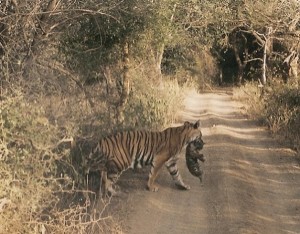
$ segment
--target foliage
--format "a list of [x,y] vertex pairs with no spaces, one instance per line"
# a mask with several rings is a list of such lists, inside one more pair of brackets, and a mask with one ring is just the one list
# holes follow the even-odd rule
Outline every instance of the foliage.
[[[220,20],[214,20],[212,26],[214,30],[208,31],[208,35],[214,36],[212,51],[220,62],[220,67],[223,73],[225,81],[235,80],[239,83],[244,80],[259,80],[260,77],[264,83],[266,78],[263,67],[265,63],[263,56],[265,47],[266,49],[268,68],[268,74],[275,74],[274,70],[281,71],[283,67],[283,62],[291,51],[295,50],[299,52],[299,34],[300,30],[299,17],[299,1],[281,1],[283,0],[271,1],[227,1],[220,3],[222,11],[215,14]],[[274,67],[280,63],[281,69]],[[282,73],[278,75],[282,77]]]
[[298,88],[278,82],[275,80],[269,84],[270,86],[262,97],[262,90],[258,87],[256,83],[247,83],[242,87],[235,89],[235,99],[239,100],[246,104],[247,108],[246,113],[253,118],[260,120],[260,122],[268,126],[275,135],[280,136],[280,140],[290,143],[290,145],[299,151],[300,137],[299,129],[300,125],[300,93]]
[[56,131],[55,127],[49,124],[42,108],[37,108],[25,101],[22,96],[18,91],[14,97],[9,97],[1,101],[1,111],[0,115],[1,133],[0,139],[1,141],[1,179],[2,177],[0,197],[8,201],[1,212],[1,233],[32,233],[41,227],[37,220],[41,219],[41,214],[45,208],[49,207],[55,203],[55,197],[52,192],[58,189],[58,185],[53,177],[56,170],[56,165],[52,162],[55,160],[52,153],[50,152],[51,146],[55,141],[55,135]]
[[244,104],[245,108],[245,114],[246,114],[251,118],[259,120],[262,123],[264,123],[265,119],[264,113],[265,105],[261,98],[262,92],[261,88],[258,86],[256,82],[244,82],[246,83],[241,86],[236,88],[234,88],[233,96],[234,100],[240,101]]
[[[103,79],[103,70],[105,66],[117,63],[122,59],[122,53],[120,52],[120,48],[127,38],[134,39],[130,36],[134,30],[138,31],[142,29],[143,20],[138,17],[134,18],[132,16],[132,9],[126,9],[134,6],[130,4],[127,5],[123,3],[112,9],[109,15],[104,14],[94,15],[90,15],[74,20],[60,41],[60,51],[64,58],[67,66],[72,70],[77,72],[83,78],[83,82],[89,82],[89,80],[99,80]],[[109,4],[113,5],[112,2]]]
[[300,135],[299,131],[300,127],[300,91],[298,88],[287,85],[281,85],[273,85],[271,89],[265,99],[265,117],[268,125],[272,131],[280,135],[291,143],[293,147],[298,147],[300,142]]
[[[3,204],[0,217],[1,223],[5,223],[0,231],[6,233],[34,233],[45,229],[50,232],[61,233],[85,232],[95,225],[100,229],[107,227],[114,228],[115,222],[109,218],[102,216],[103,205],[95,205],[95,194],[99,180],[98,175],[91,175],[91,179],[95,181],[91,185],[86,180],[84,168],[84,158],[93,145],[85,149],[79,157],[69,155],[69,147],[65,147],[58,144],[62,139],[70,134],[80,137],[89,137],[94,142],[102,136],[122,129],[137,128],[159,130],[167,126],[173,121],[182,100],[182,92],[175,81],[166,83],[164,89],[157,89],[153,80],[142,79],[147,73],[132,73],[133,79],[132,93],[126,108],[126,117],[122,125],[117,125],[112,121],[114,105],[106,100],[105,92],[100,83],[96,86],[90,87],[89,92],[96,106],[91,108],[85,98],[84,94],[76,95],[78,90],[69,89],[68,97],[57,92],[53,95],[39,96],[38,101],[25,98],[23,92],[19,90],[13,95],[7,94],[5,99],[1,101],[1,113],[0,117],[1,129],[1,162],[0,170],[3,183],[1,183],[0,203]],[[90,210],[96,206],[99,212],[91,214]],[[16,221],[20,224],[15,226]]]
[[[43,232],[56,233],[85,233],[94,231],[105,232],[112,232],[116,224],[113,219],[104,216],[103,211],[108,204],[95,201],[95,193],[83,185],[78,183],[79,172],[82,166],[77,166],[76,162],[71,162],[69,141],[64,141],[65,132],[56,124],[52,124],[49,120],[43,107],[26,99],[20,90],[15,90],[14,95],[7,95],[1,101],[0,124],[1,129],[0,136],[0,172],[1,176],[0,195],[0,233],[39,233]],[[90,212],[97,206],[97,212]]]
[[[66,233],[113,232],[114,221],[103,214],[107,204],[96,204],[95,196],[100,176],[96,175],[95,183],[89,184],[84,169],[84,158],[100,137],[125,129],[140,128],[152,130],[160,130],[170,125],[176,118],[176,113],[182,106],[184,85],[189,82],[195,87],[208,87],[216,81],[219,71],[222,53],[228,50],[229,34],[238,27],[246,25],[249,32],[264,33],[266,27],[272,26],[277,31],[273,35],[281,50],[276,50],[276,69],[280,69],[287,53],[299,37],[299,1],[268,0],[264,1],[169,0],[157,1],[145,0],[124,1],[120,0],[104,1],[89,0],[85,1],[66,0],[28,1],[25,5],[19,1],[9,0],[0,2],[0,103],[1,107],[0,111],[0,171],[2,182],[0,186],[0,233],[35,233],[39,232]],[[274,131],[282,133],[286,129],[284,135],[298,142],[299,116],[299,90],[291,86],[273,87],[262,101],[258,86],[245,84],[243,94],[247,93],[246,99]],[[124,56],[123,45],[129,43],[129,63],[130,87],[129,98],[124,109],[124,122],[116,122],[117,105],[124,72]],[[92,139],[78,156],[72,155],[62,139],[69,136],[74,136]],[[163,82],[158,83],[157,74],[162,67]],[[227,62],[225,66],[236,69],[233,65]],[[299,48],[294,46],[295,53],[299,53]],[[253,70],[260,69],[251,65]]]
[[150,80],[145,79],[145,77],[140,75],[141,74],[136,74],[134,81],[134,83],[125,113],[126,118],[125,121],[125,125],[129,126],[133,126],[140,129],[145,128],[155,130],[161,130],[166,127],[173,123],[176,118],[176,114],[183,104],[182,99],[183,92],[179,86],[176,80],[172,81],[164,82],[164,87],[158,88],[156,83]]

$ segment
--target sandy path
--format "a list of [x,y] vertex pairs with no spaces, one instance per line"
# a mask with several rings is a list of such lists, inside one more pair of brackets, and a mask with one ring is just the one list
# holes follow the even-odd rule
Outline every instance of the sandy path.
[[201,94],[193,93],[186,97],[186,107],[182,115],[182,120],[194,121],[200,118],[202,124],[203,138],[206,143],[203,151],[207,160],[204,166],[204,182],[202,186],[197,178],[191,176],[187,170],[183,154],[179,162],[181,173],[184,179],[192,188],[188,191],[183,191],[176,189],[165,168],[160,174],[157,181],[161,189],[156,193],[145,191],[148,170],[134,175],[130,172],[122,176],[119,183],[122,189],[126,191],[122,198],[123,203],[122,210],[126,210],[124,224],[126,233],[134,234],[149,233],[159,233],[163,234],[176,233],[220,234],[229,233],[261,233],[265,234],[288,233],[300,233],[300,168],[294,152],[277,144],[271,137],[266,130],[258,126],[252,121],[248,120],[241,114],[237,103],[232,102],[230,92],[219,91],[212,93]]

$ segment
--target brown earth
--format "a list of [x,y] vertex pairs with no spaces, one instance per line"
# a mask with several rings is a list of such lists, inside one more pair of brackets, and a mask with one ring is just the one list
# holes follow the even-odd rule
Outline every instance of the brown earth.
[[136,234],[147,233],[158,233],[162,234],[177,233],[217,234],[250,233],[274,234],[279,233],[300,233],[300,168],[296,153],[276,142],[265,128],[260,127],[253,121],[247,119],[241,112],[241,105],[233,101],[231,92],[222,90],[204,94],[190,93],[185,99],[185,110],[181,113],[182,120],[194,121],[200,118],[202,125],[203,139],[206,143],[203,152],[207,159],[203,166],[204,174],[204,180],[201,186],[199,179],[190,175],[185,165],[184,150],[179,161],[179,167],[185,182],[192,187],[189,191],[177,190],[164,167],[157,179],[160,189],[157,193],[150,192],[145,189],[149,169],[143,169],[142,173],[125,172],[120,179],[119,184],[123,192],[120,196],[115,198],[119,202],[116,207],[119,211],[124,233]]

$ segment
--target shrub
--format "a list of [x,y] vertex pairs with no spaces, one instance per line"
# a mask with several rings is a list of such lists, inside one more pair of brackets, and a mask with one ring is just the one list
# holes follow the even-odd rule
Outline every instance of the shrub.
[[233,97],[234,99],[239,101],[243,103],[245,107],[245,113],[252,118],[256,119],[263,123],[265,120],[264,104],[264,100],[262,100],[261,92],[262,92],[261,88],[258,87],[257,83],[253,82],[246,82],[243,86],[236,88],[234,88]]
[[268,125],[272,131],[282,136],[288,140],[294,147],[299,146],[300,140],[300,131],[299,133],[300,125],[300,91],[298,88],[287,85],[280,86],[274,86],[270,93],[269,92],[265,100],[265,110],[266,120]]
[[[69,156],[69,150],[62,144],[61,137],[62,133],[58,127],[49,122],[42,107],[26,100],[21,92],[16,92],[12,95],[7,95],[1,99],[0,122],[0,173],[1,177],[0,192],[0,233],[52,233],[86,233],[92,230],[97,230],[100,232],[109,232],[116,225],[111,221],[113,220],[102,216],[103,204],[97,203],[88,203],[87,194],[92,193],[74,183],[76,177],[78,172],[72,164],[72,160]],[[89,212],[96,206],[97,204],[97,212]],[[108,226],[110,230],[105,229]],[[103,225],[105,223],[110,225]]]
[[[86,168],[84,168],[85,163],[85,157],[90,154],[92,148],[94,148],[100,138],[123,130],[141,129],[158,131],[170,126],[175,120],[177,114],[183,103],[183,91],[176,81],[165,81],[162,86],[158,86],[155,80],[151,79],[142,69],[131,73],[131,91],[124,110],[124,120],[120,123],[116,123],[114,114],[116,106],[110,102],[110,98],[104,95],[99,95],[99,92],[93,91],[90,92],[92,96],[103,97],[105,99],[94,99],[95,105],[92,111],[85,115],[75,114],[78,118],[76,122],[80,126],[76,135],[77,139],[76,147],[72,151],[72,164],[79,175],[76,179],[76,183],[82,187],[86,186],[91,190],[96,192],[99,188],[100,180],[99,174],[90,173],[87,180],[84,174]],[[78,110],[73,113],[80,113],[82,108],[78,106]],[[81,115],[84,118],[80,119]]]
[[3,210],[0,212],[1,226],[0,233],[31,233],[35,232],[41,228],[40,223],[36,220],[43,210],[52,205],[56,201],[52,191],[58,190],[58,185],[53,177],[57,166],[53,163],[53,155],[51,151],[51,146],[55,143],[56,131],[54,126],[50,125],[44,116],[44,112],[42,108],[38,108],[25,101],[21,93],[19,92],[11,97],[7,97],[1,101],[1,106],[0,121],[1,129],[0,142],[3,153],[1,159],[0,170],[2,181],[0,188],[0,199],[7,201],[7,205],[2,207]]
[[[0,233],[34,233],[46,231],[50,233],[72,233],[111,232],[119,227],[112,217],[105,216],[103,210],[107,208],[107,203],[96,199],[97,186],[99,186],[99,175],[95,174],[88,178],[85,174],[84,161],[85,157],[101,137],[123,129],[137,129],[160,130],[170,125],[174,120],[182,104],[182,91],[175,80],[164,82],[164,88],[157,87],[156,83],[141,70],[132,73],[132,84],[131,93],[125,109],[124,122],[119,125],[115,124],[114,117],[114,105],[110,102],[101,83],[85,87],[95,105],[91,107],[84,93],[79,93],[77,88],[68,84],[63,93],[59,94],[59,89],[55,94],[39,92],[33,95],[25,93],[14,87],[14,91],[1,96],[0,125],[0,173],[2,181],[0,185]],[[86,147],[74,154],[70,154],[69,148],[63,138],[70,135],[87,139]]]
[[132,91],[125,111],[125,125],[140,129],[157,130],[161,130],[166,127],[170,125],[175,119],[179,109],[183,106],[182,97],[183,93],[181,89],[175,80],[173,81],[164,82],[162,88],[154,82],[150,80],[145,79],[140,76],[135,78],[133,85]]
[[243,86],[241,88],[235,89],[235,98],[247,103],[247,114],[256,119],[258,119],[269,127],[271,131],[285,141],[291,144],[291,146],[299,150],[300,140],[300,92],[299,88],[278,82],[272,81],[267,88],[266,88],[264,96],[261,95],[261,90],[253,83],[247,83]]

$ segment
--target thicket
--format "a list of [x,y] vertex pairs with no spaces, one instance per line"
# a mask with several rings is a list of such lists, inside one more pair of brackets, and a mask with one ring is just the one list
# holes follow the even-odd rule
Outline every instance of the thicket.
[[[0,233],[71,233],[116,232],[120,228],[113,218],[106,215],[105,210],[107,201],[96,200],[99,183],[99,174],[91,175],[92,184],[87,181],[84,165],[84,158],[94,145],[95,141],[101,137],[116,131],[130,128],[161,129],[173,122],[182,99],[182,93],[174,82],[166,83],[164,91],[159,91],[147,84],[141,83],[137,80],[135,95],[130,97],[127,104],[124,122],[118,125],[112,119],[109,111],[115,107],[108,105],[104,99],[93,100],[96,106],[92,110],[82,94],[69,98],[62,94],[39,96],[38,100],[28,100],[28,97],[24,97],[24,92],[17,89],[12,93],[2,96],[0,118],[0,144],[1,156],[0,173],[1,177],[0,194]],[[79,154],[70,155],[70,136],[86,139],[86,148]],[[99,95],[99,93],[90,91],[90,94]]]
[[[128,129],[138,129],[161,130],[175,121],[177,112],[182,106],[184,82],[179,85],[175,74],[164,82],[159,81],[154,59],[142,57],[148,52],[154,53],[149,45],[143,52],[141,46],[134,43],[139,40],[132,34],[135,29],[139,34],[142,29],[134,25],[141,24],[140,20],[133,21],[131,16],[134,6],[126,5],[117,10],[117,1],[107,4],[93,2],[90,7],[70,2],[61,5],[56,1],[50,1],[46,4],[33,3],[28,5],[19,4],[15,1],[1,2],[1,60],[0,161],[1,189],[0,196],[0,233],[120,233],[120,225],[108,211],[110,200],[97,199],[100,178],[98,173],[86,175],[85,158],[99,138],[117,131]],[[83,139],[85,148],[75,146],[71,152],[72,139]],[[113,21],[114,31],[106,30],[109,26],[109,20]],[[125,80],[124,76],[130,77],[130,82]],[[151,42],[148,38],[144,45]]]
[[[27,1],[8,0],[0,2],[0,128],[0,173],[1,177],[0,192],[0,233],[106,233],[120,232],[120,227],[107,212],[108,202],[96,198],[99,182],[99,174],[85,174],[85,158],[100,137],[126,129],[144,129],[161,130],[175,121],[177,110],[182,108],[183,95],[188,86],[198,89],[208,88],[218,82],[222,83],[230,81],[240,84],[247,79],[263,83],[262,75],[268,58],[268,66],[272,71],[281,71],[285,60],[284,80],[297,83],[295,76],[299,44],[299,1],[270,1],[262,2],[173,0],[155,1],[146,0],[138,1],[100,1],[96,0],[80,1],[71,0]],[[257,93],[251,93],[251,99],[256,98],[259,104],[271,113],[267,118],[273,129],[283,129],[282,121],[295,133],[297,128],[293,128],[299,119],[298,101],[299,93],[293,85],[287,88],[283,85],[275,92],[266,94],[262,102]],[[282,116],[275,116],[275,106],[270,104],[276,100],[281,103]],[[82,144],[70,153],[71,138],[78,139]],[[286,118],[286,111],[294,118]],[[280,72],[271,75],[277,75],[281,79]]]
[[287,139],[288,141],[294,149],[300,150],[299,146],[300,144],[300,91],[298,87],[287,85],[283,88],[278,86],[273,88],[266,98],[265,103],[265,114],[267,123],[271,130],[277,134],[283,140]]
[[299,153],[300,137],[300,92],[299,88],[289,84],[285,84],[276,80],[274,80],[269,82],[268,88],[262,94],[262,87],[258,87],[256,83],[247,83],[239,88],[235,89],[235,98],[242,101],[247,106],[246,113],[251,117],[258,120],[261,124],[266,125],[281,142],[289,144],[291,148],[296,149]]

